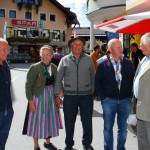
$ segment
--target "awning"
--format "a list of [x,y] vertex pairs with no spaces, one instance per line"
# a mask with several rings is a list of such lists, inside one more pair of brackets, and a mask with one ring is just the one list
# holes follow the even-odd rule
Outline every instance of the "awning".
[[102,23],[96,26],[96,28],[110,32],[118,33],[135,34],[143,34],[147,32],[150,32],[150,11],[145,12],[141,13],[140,13],[129,15],[124,16],[108,21],[104,23]]

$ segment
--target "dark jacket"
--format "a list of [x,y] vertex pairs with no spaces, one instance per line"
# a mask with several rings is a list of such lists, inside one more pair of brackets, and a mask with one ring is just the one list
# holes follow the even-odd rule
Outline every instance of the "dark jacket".
[[113,66],[109,58],[110,57],[107,57],[101,62],[100,63],[95,76],[95,85],[96,91],[99,97],[103,100],[108,97],[111,98],[115,99],[132,98],[132,90],[134,74],[134,70],[133,65],[131,61],[124,57],[121,63],[122,69],[121,68],[122,79],[120,91],[119,91],[117,82],[115,76],[115,71]]
[[132,51],[132,58],[134,65],[134,66],[135,72],[139,63],[139,61],[141,61],[144,56],[144,55],[140,49],[138,49],[134,54]]
[[10,90],[11,82],[11,77],[9,68],[6,62],[4,60],[3,65],[0,65],[0,111],[4,111],[2,110],[8,109],[12,107],[12,102]]
[[55,64],[58,68],[58,66],[60,61],[63,56],[63,55],[58,53],[54,53],[52,59],[51,58],[51,63]]

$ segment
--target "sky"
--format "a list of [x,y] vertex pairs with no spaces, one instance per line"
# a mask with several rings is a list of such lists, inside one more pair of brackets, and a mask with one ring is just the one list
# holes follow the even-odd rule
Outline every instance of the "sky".
[[86,1],[87,0],[56,0],[65,7],[69,7],[72,12],[76,13],[78,20],[80,23],[80,27],[89,27],[90,25],[90,23],[86,17],[87,10]]

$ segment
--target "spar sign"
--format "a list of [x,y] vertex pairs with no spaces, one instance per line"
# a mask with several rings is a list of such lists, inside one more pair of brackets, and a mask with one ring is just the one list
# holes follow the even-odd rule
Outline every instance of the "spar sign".
[[12,25],[15,26],[28,26],[37,27],[37,21],[24,20],[12,19]]

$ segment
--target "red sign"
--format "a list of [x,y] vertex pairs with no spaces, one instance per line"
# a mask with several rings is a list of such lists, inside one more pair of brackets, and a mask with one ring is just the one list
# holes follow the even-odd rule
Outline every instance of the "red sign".
[[35,26],[33,27],[37,26],[37,21],[21,20],[13,19],[12,20],[12,25],[17,26]]

